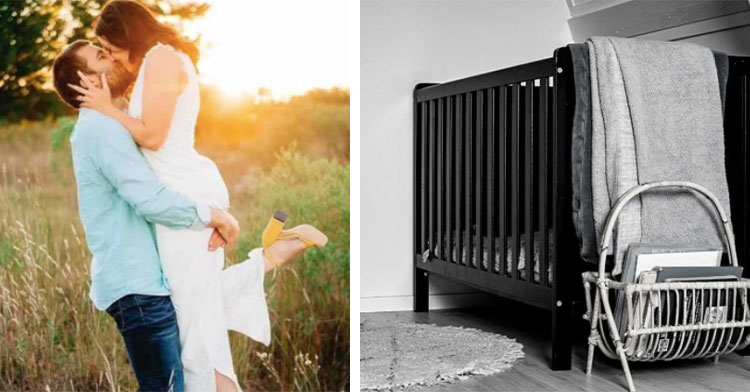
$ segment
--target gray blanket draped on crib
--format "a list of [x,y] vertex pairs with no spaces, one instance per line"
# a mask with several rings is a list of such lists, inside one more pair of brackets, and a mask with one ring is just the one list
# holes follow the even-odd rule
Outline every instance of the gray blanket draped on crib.
[[[598,262],[598,241],[608,209],[628,187],[641,183],[660,180],[685,180],[703,184],[717,195],[728,212],[729,204],[724,158],[722,107],[724,102],[728,69],[727,55],[691,44],[604,37],[596,37],[585,44],[569,44],[573,59],[576,99],[573,123],[572,164],[573,216],[582,256],[587,261]],[[615,273],[619,273],[620,262],[627,245],[633,242],[697,244],[721,248],[717,223],[702,201],[684,193],[668,191],[647,195],[631,203],[618,226],[615,241]]]

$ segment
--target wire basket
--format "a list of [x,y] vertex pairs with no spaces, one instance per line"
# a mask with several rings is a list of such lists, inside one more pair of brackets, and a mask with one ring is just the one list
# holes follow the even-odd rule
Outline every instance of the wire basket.
[[[613,280],[605,271],[607,251],[610,245],[614,225],[626,203],[641,193],[656,188],[687,188],[695,191],[711,201],[723,224],[725,241],[731,265],[738,266],[732,226],[717,198],[704,187],[690,182],[680,181],[662,181],[635,186],[622,195],[612,209],[607,219],[602,239],[598,272],[584,272],[583,277],[587,310],[584,318],[590,321],[591,327],[586,372],[591,373],[595,346],[612,359],[620,359],[630,392],[635,390],[628,361],[649,361],[712,357],[716,360],[722,355],[747,346],[750,341],[750,311],[747,300],[750,280],[678,282],[645,284],[641,283],[625,283]],[[616,319],[611,304],[619,295],[625,298],[622,308],[623,313]]]

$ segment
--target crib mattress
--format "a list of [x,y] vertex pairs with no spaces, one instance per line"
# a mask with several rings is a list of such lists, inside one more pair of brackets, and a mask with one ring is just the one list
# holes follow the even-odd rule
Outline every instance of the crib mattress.
[[[537,230],[533,237],[533,282],[540,282],[540,234]],[[526,280],[526,235],[521,233],[517,269],[522,279]],[[511,275],[513,253],[511,237],[507,237],[505,243],[506,249],[505,274]],[[496,237],[494,243],[495,251],[494,255],[495,261],[495,268],[494,272],[500,273],[501,241]],[[481,261],[483,269],[488,269],[488,240],[486,236],[482,239],[482,256]],[[476,236],[472,235],[470,247],[471,251],[471,266],[476,267]],[[548,236],[548,249],[547,254],[550,259],[554,246],[554,232],[549,229]],[[454,235],[451,240],[451,254],[449,259],[453,261],[457,260],[456,255],[456,244]],[[463,245],[460,260],[461,264],[467,265],[467,247]],[[552,263],[548,263],[547,274],[549,283],[553,284],[553,267]],[[443,249],[447,249],[449,239],[447,233],[442,237]],[[438,248],[436,243],[435,246],[431,246],[432,254],[438,254]],[[430,250],[425,250],[422,255],[426,260],[429,256]],[[464,231],[461,238],[466,239],[466,233]]]

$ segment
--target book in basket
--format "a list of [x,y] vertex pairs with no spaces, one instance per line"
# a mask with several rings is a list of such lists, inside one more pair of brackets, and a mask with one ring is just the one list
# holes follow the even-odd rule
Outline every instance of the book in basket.
[[[624,283],[656,283],[656,273],[650,270],[656,267],[704,267],[719,266],[721,260],[722,250],[699,248],[694,246],[676,245],[659,245],[639,243],[630,244],[624,263],[620,281]],[[640,293],[635,299],[633,328],[645,328],[653,325],[655,314],[660,306],[660,299]],[[624,339],[628,329],[628,318],[624,314],[626,310],[625,301],[625,294],[623,290],[618,290],[615,311],[615,322],[624,341],[626,350],[630,356],[635,353],[637,342],[644,339]]]

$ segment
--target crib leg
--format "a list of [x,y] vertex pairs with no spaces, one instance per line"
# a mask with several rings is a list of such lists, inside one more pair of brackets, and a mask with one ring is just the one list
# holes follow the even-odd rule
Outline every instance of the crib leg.
[[427,271],[415,267],[414,272],[413,294],[414,304],[413,306],[414,312],[425,312],[429,310],[429,276]]
[[573,329],[574,325],[573,308],[573,304],[569,301],[558,301],[552,312],[552,338],[551,359],[550,366],[552,370],[570,370],[571,366]]

